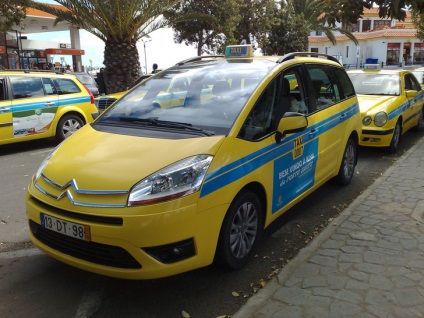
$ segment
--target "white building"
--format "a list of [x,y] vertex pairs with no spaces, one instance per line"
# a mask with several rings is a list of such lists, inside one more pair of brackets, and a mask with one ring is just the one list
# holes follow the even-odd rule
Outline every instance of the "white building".
[[348,68],[361,68],[364,63],[381,64],[385,67],[394,66],[398,67],[405,65],[424,65],[424,44],[416,36],[417,29],[412,22],[410,11],[408,12],[405,21],[382,19],[378,16],[378,8],[371,9],[365,9],[363,17],[353,26],[348,29],[354,34],[359,43],[357,45],[351,40],[347,36],[335,33],[337,44],[333,45],[325,35],[318,32],[313,32],[309,39],[309,51],[314,52],[323,53],[335,56],[341,57],[344,65]]

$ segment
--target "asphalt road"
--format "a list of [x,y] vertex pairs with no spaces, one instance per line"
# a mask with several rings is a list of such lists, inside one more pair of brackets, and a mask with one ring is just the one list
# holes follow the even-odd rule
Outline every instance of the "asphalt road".
[[184,317],[186,313],[192,317],[224,317],[235,313],[247,300],[253,294],[264,285],[335,217],[390,166],[403,152],[408,150],[424,133],[410,132],[404,136],[399,153],[395,156],[379,149],[360,148],[360,159],[353,182],[348,187],[341,187],[329,182],[305,200],[297,205],[276,222],[265,232],[256,256],[246,267],[239,271],[229,272],[212,266],[172,277],[146,281],[131,281],[108,278],[81,271],[58,262],[38,251],[28,241],[25,213],[25,190],[30,178],[46,155],[50,152],[55,143],[51,141],[42,141],[4,146],[0,146],[0,168],[1,172],[0,199],[0,317],[73,317],[78,318],[87,317]]

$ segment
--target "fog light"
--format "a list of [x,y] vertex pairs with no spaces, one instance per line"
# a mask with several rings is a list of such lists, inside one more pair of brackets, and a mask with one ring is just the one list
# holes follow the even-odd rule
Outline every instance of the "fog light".
[[154,247],[143,248],[148,254],[157,260],[163,263],[168,264],[172,263],[186,259],[195,255],[194,241],[195,240],[191,239],[186,240],[170,244]]

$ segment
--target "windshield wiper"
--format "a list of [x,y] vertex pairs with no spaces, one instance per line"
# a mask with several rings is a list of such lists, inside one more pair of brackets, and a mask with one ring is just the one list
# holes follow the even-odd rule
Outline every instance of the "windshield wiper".
[[155,117],[146,118],[128,117],[120,117],[119,119],[122,121],[134,122],[141,123],[147,126],[152,126],[168,128],[172,128],[194,132],[200,133],[206,136],[211,136],[215,134],[215,133],[211,131],[203,130],[202,128],[196,127],[189,123],[185,123],[169,121],[159,120]]

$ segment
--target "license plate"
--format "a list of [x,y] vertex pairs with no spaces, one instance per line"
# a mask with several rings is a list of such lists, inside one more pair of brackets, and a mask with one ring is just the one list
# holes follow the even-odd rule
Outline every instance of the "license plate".
[[42,213],[40,214],[41,224],[43,228],[51,230],[58,233],[78,239],[87,241],[91,241],[90,234],[90,227],[86,225],[83,225],[64,220]]

